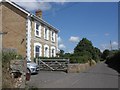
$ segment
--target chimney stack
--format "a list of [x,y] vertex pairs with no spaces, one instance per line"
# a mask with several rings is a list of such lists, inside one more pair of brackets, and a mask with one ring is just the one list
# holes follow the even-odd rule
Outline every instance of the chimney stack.
[[35,12],[36,16],[37,16],[41,18],[42,18],[42,10],[38,10]]

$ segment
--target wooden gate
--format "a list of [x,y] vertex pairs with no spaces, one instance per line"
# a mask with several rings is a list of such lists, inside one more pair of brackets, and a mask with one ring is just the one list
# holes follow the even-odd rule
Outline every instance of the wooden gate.
[[40,67],[40,70],[46,70],[59,71],[66,71],[68,67],[69,61],[69,59],[40,59],[39,58],[38,63]]

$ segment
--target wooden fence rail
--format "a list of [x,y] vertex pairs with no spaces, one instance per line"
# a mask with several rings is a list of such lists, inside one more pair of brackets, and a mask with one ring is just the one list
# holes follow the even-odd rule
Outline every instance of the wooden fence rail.
[[69,59],[39,59],[37,60],[39,67],[40,65],[40,70],[49,70],[56,71],[61,70],[59,71],[63,70],[61,71],[66,71],[68,67],[69,61]]

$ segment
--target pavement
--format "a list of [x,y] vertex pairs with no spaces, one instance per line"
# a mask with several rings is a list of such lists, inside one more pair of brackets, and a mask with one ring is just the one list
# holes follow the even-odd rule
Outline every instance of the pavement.
[[95,67],[92,68],[87,71],[79,73],[68,73],[57,71],[40,71],[39,74],[33,75],[31,76],[31,80],[27,82],[28,87],[29,86],[32,86],[38,88],[118,88],[119,84],[118,86],[118,81],[120,77],[117,76],[119,75],[117,71],[113,70],[113,69],[108,67],[103,61],[102,63],[98,63]]

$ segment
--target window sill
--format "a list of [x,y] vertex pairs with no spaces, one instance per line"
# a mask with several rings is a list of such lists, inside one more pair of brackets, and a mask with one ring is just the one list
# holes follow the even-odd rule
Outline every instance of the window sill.
[[52,43],[55,43],[55,41],[52,41]]
[[44,38],[44,40],[49,41],[49,39]]
[[34,35],[36,36],[34,37],[41,38],[41,36]]

